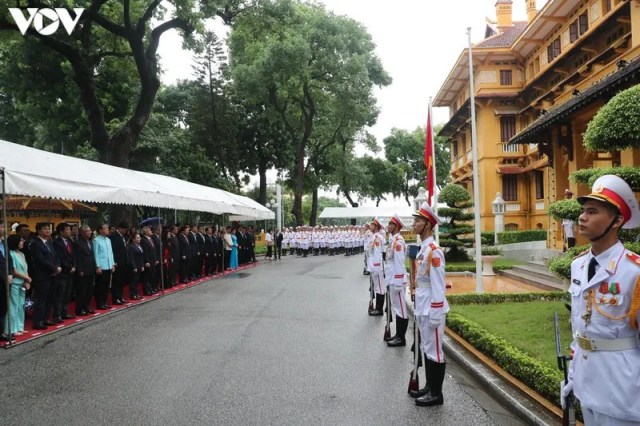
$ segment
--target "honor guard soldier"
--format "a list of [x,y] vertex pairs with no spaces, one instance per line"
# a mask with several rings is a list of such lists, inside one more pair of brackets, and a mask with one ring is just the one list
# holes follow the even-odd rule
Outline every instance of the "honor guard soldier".
[[638,326],[640,303],[640,256],[625,249],[617,235],[619,230],[635,228],[640,225],[640,210],[634,192],[624,180],[614,175],[605,175],[595,181],[590,194],[576,199],[582,206],[578,224],[579,234],[591,240],[591,248],[572,261],[571,268],[571,282],[569,290],[572,300],[571,321],[574,340],[571,346],[574,355],[569,367],[568,382],[562,389],[562,403],[572,390],[581,404],[585,425],[640,425],[640,348],[638,340]]
[[386,258],[386,270],[389,293],[392,307],[396,317],[396,335],[386,344],[390,347],[405,346],[406,344],[405,336],[408,325],[408,319],[406,299],[406,273],[405,258],[406,244],[400,232],[404,225],[399,216],[396,213],[390,220],[387,230],[391,235],[391,240],[388,246]]
[[371,275],[371,281],[375,296],[375,305],[374,309],[369,311],[369,315],[374,316],[382,316],[385,297],[386,285],[384,282],[382,262],[383,241],[380,233],[378,232],[383,228],[377,217],[371,223],[373,234],[368,247],[368,269]]
[[426,384],[424,388],[409,394],[416,399],[416,405],[421,406],[443,405],[442,385],[444,380],[446,364],[442,348],[442,341],[444,334],[445,316],[449,309],[448,303],[445,297],[445,264],[443,251],[435,243],[433,232],[434,228],[442,223],[427,203],[423,202],[418,212],[414,213],[413,230],[421,237],[420,249],[416,258],[417,265],[415,299],[415,313],[421,337],[421,348],[425,356],[425,362]]

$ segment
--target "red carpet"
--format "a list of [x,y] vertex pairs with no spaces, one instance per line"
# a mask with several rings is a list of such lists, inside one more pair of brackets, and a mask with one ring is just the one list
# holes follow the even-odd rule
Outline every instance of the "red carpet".
[[[131,308],[186,289],[227,275],[258,266],[260,263],[251,263],[244,266],[241,266],[234,270],[225,272],[214,276],[208,276],[183,284],[178,284],[172,287],[154,295],[144,296],[144,300],[130,300],[126,303],[122,305],[111,305],[110,309],[106,310],[95,310],[95,300],[91,303],[96,313],[86,316],[78,316],[74,319],[66,320],[62,323],[54,326],[50,326],[45,330],[31,330],[32,323],[30,318],[25,318],[25,334],[15,337],[13,342],[0,342],[0,347],[9,348],[31,340],[45,336],[58,331],[64,329],[107,315],[120,310]],[[75,313],[75,305],[72,301],[68,306],[68,311],[71,315]],[[125,295],[128,300],[128,285],[126,285]],[[138,294],[142,294],[141,290]]]

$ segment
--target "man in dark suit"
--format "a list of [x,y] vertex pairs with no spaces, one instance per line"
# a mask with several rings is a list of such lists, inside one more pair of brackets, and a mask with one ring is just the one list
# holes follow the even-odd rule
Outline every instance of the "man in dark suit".
[[275,243],[275,247],[276,247],[274,255],[274,259],[281,260],[282,250],[282,244],[284,237],[284,236],[281,229],[278,229],[276,234]]
[[55,248],[50,240],[51,231],[49,223],[40,222],[36,226],[37,236],[30,245],[32,257],[33,269],[31,276],[35,300],[33,310],[33,329],[40,330],[46,329],[48,325],[55,325],[56,323],[48,321],[48,314],[52,304],[52,297],[56,279],[62,270]]
[[177,237],[178,238],[180,254],[180,270],[179,274],[181,283],[187,283],[190,279],[191,251],[190,243],[188,237],[190,228],[189,225],[184,225],[180,227],[180,232]]
[[249,225],[248,235],[249,241],[249,261],[254,263],[257,262],[255,255],[255,248],[256,242],[255,231],[253,225]]
[[238,264],[243,266],[246,262],[246,243],[244,229],[242,225],[239,225],[237,229],[236,236],[238,247],[237,246],[238,256]]
[[64,320],[69,319],[73,319],[76,317],[68,313],[68,307],[71,297],[73,285],[73,278],[76,268],[76,264],[73,245],[71,238],[71,226],[67,223],[61,223],[56,226],[57,236],[53,243],[60,261],[60,265],[62,269],[58,276],[56,288],[54,290],[54,322],[60,323]]
[[176,284],[176,277],[180,263],[180,250],[178,236],[178,226],[175,224],[171,226],[170,231],[168,235],[169,261],[168,270],[168,286],[171,287]]
[[[0,223],[0,301],[0,341],[9,341],[13,340],[12,337],[4,333],[5,323],[8,307],[7,292],[7,288],[11,283],[13,272],[13,267],[11,258],[8,254],[5,244],[4,225]],[[6,264],[8,260],[8,269]]]
[[219,272],[224,272],[223,259],[223,243],[220,237],[219,231],[216,230],[212,235],[214,259],[214,275]]
[[155,267],[154,277],[154,281],[151,288],[157,292],[161,291],[163,286],[161,284],[164,279],[163,272],[164,274],[164,267],[163,263],[164,259],[164,250],[162,241],[161,237],[162,233],[162,226],[159,224],[153,228],[153,234],[151,237],[153,241],[154,245],[155,252],[158,262]]
[[215,266],[214,257],[214,243],[213,238],[212,227],[206,227],[204,235],[205,242],[204,246],[205,266],[205,274],[208,276],[213,274]]
[[200,257],[200,253],[198,252],[196,232],[197,232],[197,225],[193,224],[190,228],[188,235],[188,239],[190,248],[190,263],[189,276],[190,280],[193,280],[199,278],[199,275],[197,271],[198,258]]
[[203,273],[203,268],[206,258],[206,243],[204,229],[202,226],[199,226],[196,234],[197,244],[197,249],[199,253],[197,268],[197,275],[203,276],[207,275],[206,268]]
[[156,269],[156,265],[160,263],[157,256],[157,249],[153,240],[152,235],[153,235],[151,230],[148,226],[144,226],[141,231],[143,235],[141,241],[141,245],[143,249],[144,269],[143,279],[144,295],[156,294],[158,292],[154,287]]
[[94,290],[94,282],[96,267],[95,259],[93,253],[93,245],[91,239],[92,230],[89,226],[85,225],[79,229],[79,236],[74,247],[76,266],[77,285],[76,302],[76,315],[84,316],[95,313],[90,307],[90,303]]
[[112,248],[115,264],[115,270],[113,274],[111,284],[112,304],[117,305],[121,305],[125,302],[123,294],[123,287],[126,279],[127,259],[127,232],[129,228],[129,224],[123,222],[118,224],[116,229],[109,237],[111,241]]

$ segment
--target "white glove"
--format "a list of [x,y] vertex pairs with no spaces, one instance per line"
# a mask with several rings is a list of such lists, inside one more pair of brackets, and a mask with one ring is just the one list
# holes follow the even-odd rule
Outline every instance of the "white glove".
[[563,410],[566,409],[566,399],[569,394],[573,391],[573,387],[574,387],[572,378],[567,381],[566,385],[563,379],[560,383],[560,388],[561,406]]
[[429,326],[434,329],[440,327],[442,324],[442,315],[434,315],[430,312],[429,321]]

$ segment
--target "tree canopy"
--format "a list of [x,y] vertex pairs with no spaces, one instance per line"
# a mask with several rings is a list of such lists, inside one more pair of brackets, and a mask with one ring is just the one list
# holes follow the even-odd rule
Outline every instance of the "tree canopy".
[[618,93],[606,105],[602,107],[588,124],[584,137],[585,147],[591,151],[617,151],[640,146],[640,84]]

